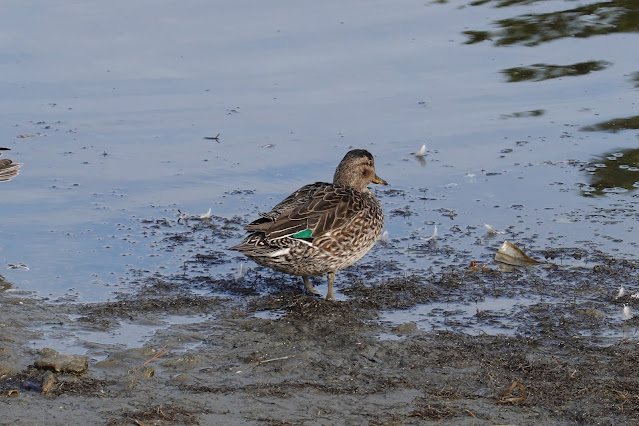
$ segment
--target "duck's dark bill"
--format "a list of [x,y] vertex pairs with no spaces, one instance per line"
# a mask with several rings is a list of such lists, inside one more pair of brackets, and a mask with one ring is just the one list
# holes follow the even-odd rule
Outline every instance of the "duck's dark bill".
[[376,175],[375,175],[372,181],[373,183],[383,185],[388,185],[388,184],[385,180],[381,178]]

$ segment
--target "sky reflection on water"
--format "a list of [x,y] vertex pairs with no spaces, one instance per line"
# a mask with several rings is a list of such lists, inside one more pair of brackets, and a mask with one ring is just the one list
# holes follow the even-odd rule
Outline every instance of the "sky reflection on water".
[[[6,270],[4,276],[18,287],[54,297],[72,295],[74,300],[101,300],[130,285],[134,270],[176,271],[189,254],[162,251],[161,236],[152,236],[140,225],[143,219],[177,218],[177,209],[201,214],[212,208],[216,216],[255,216],[304,183],[330,179],[336,164],[351,146],[373,151],[379,173],[405,196],[379,195],[386,212],[409,207],[413,216],[386,215],[390,238],[408,238],[407,246],[428,237],[437,223],[441,240],[482,260],[494,247],[475,244],[474,233],[464,236],[456,231],[488,223],[500,229],[514,227],[517,237],[533,239],[540,248],[561,244],[571,245],[592,234],[596,246],[637,258],[639,251],[631,236],[637,217],[624,215],[619,224],[604,227],[587,219],[588,212],[618,203],[629,204],[637,193],[629,169],[587,171],[594,157],[620,152],[629,159],[636,146],[636,59],[627,53],[637,46],[637,3],[629,1],[595,2],[577,6],[574,1],[478,1],[459,6],[459,2],[354,2],[326,5],[308,2],[292,9],[288,2],[214,4],[151,0],[135,2],[10,2],[5,8],[6,24],[0,30],[1,145],[12,149],[10,159],[24,164],[18,177],[0,185],[0,265],[26,263],[30,271]],[[426,269],[437,255],[416,258],[396,257],[406,269]],[[424,168],[410,155],[425,144]],[[628,191],[606,193],[609,184]],[[226,275],[234,265],[228,265],[217,272]],[[220,134],[219,141],[203,139]]]

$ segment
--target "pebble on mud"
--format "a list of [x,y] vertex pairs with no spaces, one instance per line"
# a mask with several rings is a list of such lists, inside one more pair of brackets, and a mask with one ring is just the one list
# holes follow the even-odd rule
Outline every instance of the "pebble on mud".
[[392,328],[392,331],[398,334],[408,334],[412,333],[417,332],[418,328],[416,323],[412,322],[407,323],[396,326]]
[[155,373],[154,369],[150,367],[143,367],[130,370],[127,373],[130,377],[126,383],[125,387],[127,391],[132,391],[140,384],[141,380],[149,380],[154,377]]
[[79,355],[71,355],[61,354],[54,350],[49,348],[45,348],[41,350],[42,358],[36,361],[34,365],[37,368],[45,370],[49,370],[60,373],[68,373],[78,375],[80,375],[86,372],[88,368],[88,361],[86,357]]
[[580,315],[593,318],[593,319],[600,320],[604,318],[604,313],[597,309],[591,308],[588,308],[584,309],[579,309],[575,312],[579,315]]

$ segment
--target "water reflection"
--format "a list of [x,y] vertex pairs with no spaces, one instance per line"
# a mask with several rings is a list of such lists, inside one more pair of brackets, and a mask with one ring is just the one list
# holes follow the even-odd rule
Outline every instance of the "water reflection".
[[590,182],[588,187],[582,188],[582,195],[587,196],[594,196],[603,195],[607,193],[619,193],[633,191],[639,188],[639,149],[628,149],[608,153],[591,162],[584,170],[588,173]]
[[[0,182],[8,181],[18,175],[20,166],[23,164],[19,163],[15,163],[9,159],[0,159]],[[10,149],[8,148],[0,148],[0,156],[2,156],[2,152]]]
[[518,118],[537,117],[541,116],[545,113],[545,109],[538,109],[536,110],[525,111],[510,113],[512,114],[502,114],[501,117],[503,119],[514,118]]
[[541,63],[523,67],[517,67],[505,69],[501,71],[507,78],[507,82],[540,81],[569,76],[576,76],[588,74],[594,71],[599,71],[604,69],[611,65],[609,62],[601,60],[597,61],[592,61],[582,62],[570,65],[554,65]]
[[619,118],[613,119],[599,123],[589,126],[582,127],[581,130],[586,131],[606,131],[615,133],[621,130],[634,129],[639,129],[639,116],[632,116],[634,117],[623,118]]
[[[592,36],[623,32],[639,32],[639,3],[635,0],[612,0],[549,13],[530,14],[499,20],[494,23],[501,29],[494,31],[467,31],[463,32],[469,37],[465,44],[471,44],[491,40],[498,46],[506,46],[516,44],[531,46],[563,38],[571,37],[586,38]],[[529,1],[501,0],[502,1],[487,0],[472,2],[473,6],[496,3],[496,7],[502,7],[524,3],[529,3]]]

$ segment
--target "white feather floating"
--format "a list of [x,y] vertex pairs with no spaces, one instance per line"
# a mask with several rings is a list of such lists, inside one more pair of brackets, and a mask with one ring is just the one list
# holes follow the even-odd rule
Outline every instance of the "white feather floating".
[[621,316],[622,320],[628,320],[632,318],[633,316],[632,310],[631,309],[629,305],[624,304],[624,307]]
[[7,269],[18,269],[22,270],[29,271],[29,267],[26,264],[22,263],[19,263],[15,264],[9,264],[7,265]]
[[238,268],[238,270],[234,277],[235,281],[239,281],[243,279],[246,274],[247,269],[244,267],[243,263],[240,263],[240,265]]
[[188,221],[189,217],[189,214],[186,212],[182,212],[182,211],[178,209],[178,221],[181,220]]
[[380,237],[379,240],[382,244],[388,244],[389,239],[389,235],[388,231],[384,231]]
[[429,237],[424,239],[427,241],[435,240],[437,238],[438,234],[437,226],[435,224],[434,229],[432,235]]
[[490,225],[486,223],[483,224],[485,225],[483,225],[486,230],[487,234],[491,235],[504,234],[507,232],[505,231],[499,231]]
[[426,164],[426,160],[425,158],[426,150],[426,146],[424,143],[421,148],[416,152],[409,153],[414,156],[423,168]]

